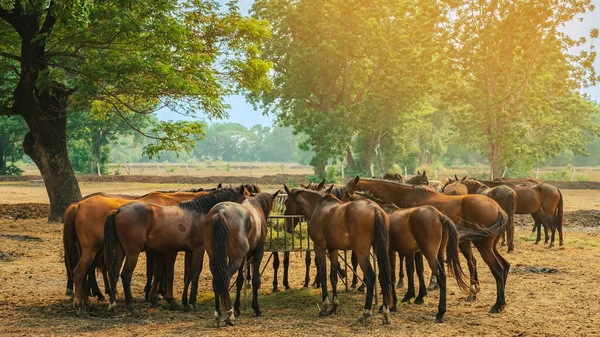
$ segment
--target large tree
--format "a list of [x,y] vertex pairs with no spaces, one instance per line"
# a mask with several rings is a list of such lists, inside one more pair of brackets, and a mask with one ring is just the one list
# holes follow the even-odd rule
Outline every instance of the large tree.
[[440,33],[440,22],[443,18],[443,12],[434,1],[324,0],[257,0],[253,6],[254,16],[272,22],[273,37],[266,44],[264,58],[274,64],[273,80],[274,90],[252,97],[254,102],[265,107],[267,112],[277,114],[279,122],[309,136],[302,145],[303,149],[315,151],[311,162],[317,174],[323,174],[327,160],[347,157],[350,165],[354,166],[352,141],[360,138],[366,140],[360,164],[363,170],[369,170],[375,149],[384,137],[401,128],[396,127],[410,111],[412,104],[419,101],[427,90],[430,71],[435,65],[435,46]]
[[[23,143],[24,150],[36,164],[44,179],[51,205],[50,220],[60,220],[68,204],[81,199],[81,194],[67,153],[66,138],[66,114],[74,107],[99,101],[112,106],[114,112],[133,128],[127,117],[128,112],[147,114],[163,105],[190,114],[202,112],[212,117],[222,117],[225,110],[223,96],[241,89],[261,90],[269,86],[269,82],[265,75],[270,63],[258,59],[258,45],[269,33],[267,23],[241,16],[232,3],[224,10],[213,1],[192,0],[186,1],[169,0],[165,1],[142,0],[136,1],[48,0],[44,1],[0,0],[0,60],[0,78],[4,95],[7,91],[11,95],[0,99],[10,113],[24,117],[29,129]],[[159,140],[146,150],[152,155],[161,150],[174,150],[194,143],[186,137],[201,133],[202,123],[163,123],[154,129],[151,136]]]
[[[577,91],[582,87],[596,84],[599,79],[592,65],[596,56],[593,44],[585,38],[571,38],[561,31],[561,26],[593,8],[591,0],[558,0],[554,1],[498,1],[456,2],[452,10],[451,35],[447,54],[452,73],[444,90],[445,98],[453,104],[456,111],[455,122],[463,142],[487,155],[490,163],[490,176],[497,177],[502,174],[502,166],[531,163],[556,155],[567,149],[580,150],[589,139],[584,135],[596,132],[593,119],[596,108]],[[598,38],[598,30],[594,29],[590,34],[591,39]],[[574,50],[580,53],[569,54]]]

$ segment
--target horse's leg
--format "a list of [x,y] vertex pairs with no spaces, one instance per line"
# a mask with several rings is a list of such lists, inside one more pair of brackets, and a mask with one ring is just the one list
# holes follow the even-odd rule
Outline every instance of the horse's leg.
[[155,253],[155,252],[151,254],[154,256],[153,261],[154,261],[152,281],[151,284],[151,288],[149,294],[149,300],[152,306],[154,307],[158,305],[158,294],[160,286],[160,283],[164,276],[164,266],[165,259],[163,254]]
[[88,294],[88,288],[86,278],[89,267],[93,264],[97,250],[90,249],[82,250],[82,254],[73,272],[73,279],[75,291],[74,302],[74,306],[76,309],[78,315],[87,315],[85,308],[89,303]]
[[289,290],[290,288],[288,280],[288,275],[290,260],[290,252],[284,252],[284,256],[283,269],[284,267],[283,276],[283,285],[285,290]]
[[315,264],[316,272],[314,281],[312,285],[313,288],[320,288],[321,286],[321,278],[319,273],[320,273],[319,261],[318,260],[316,257],[316,252],[315,255]]
[[274,274],[273,283],[273,287],[272,292],[276,293],[279,292],[278,285],[278,271],[280,263],[279,259],[279,255],[278,252],[273,252],[273,266]]
[[351,263],[354,273],[353,271],[353,276],[351,286],[352,289],[355,289],[357,285],[358,281],[358,277],[357,272],[358,262],[357,257],[355,253],[351,254]]
[[460,247],[461,252],[467,261],[469,271],[470,275],[470,292],[467,298],[467,302],[476,301],[476,296],[479,291],[479,283],[477,275],[476,261],[474,257],[472,252],[471,241],[466,241],[459,244],[459,249]]
[[[358,281],[358,259],[356,254],[353,250],[352,256],[353,260],[352,261],[353,268],[354,270],[354,274]],[[357,289],[358,292],[364,292],[365,290],[365,286],[364,282],[361,282],[361,284]]]
[[506,283],[508,276],[510,268],[510,264],[500,253],[497,249],[494,249],[494,253],[501,264],[503,268],[504,287],[506,287]]
[[258,291],[260,287],[261,282],[260,267],[264,254],[264,246],[262,247],[257,247],[254,252],[253,263],[253,270],[252,289],[252,293],[253,297],[252,302],[252,307],[254,311],[254,316],[257,317],[261,315],[261,312],[259,308],[258,301]]
[[109,286],[108,272],[106,264],[103,263],[101,270],[102,271],[103,281],[105,289],[105,294],[110,294],[109,291]]
[[177,251],[173,252],[165,253],[164,256],[165,260],[164,265],[166,277],[166,295],[165,299],[169,304],[169,309],[172,310],[178,309],[178,305],[174,299],[173,291],[174,273],[174,269],[176,260],[178,253]]
[[181,301],[182,305],[184,311],[188,311],[190,310],[188,298],[188,292],[191,281],[191,273],[192,275],[191,266],[191,259],[192,253],[187,251],[186,251],[184,255],[185,264],[184,265],[184,284]]
[[404,266],[406,255],[404,254],[398,253],[399,259],[399,271],[397,288],[399,288],[399,289],[404,287]]
[[247,268],[246,269],[246,280],[249,281],[247,288],[251,288],[251,278],[252,280],[251,268],[249,267]]
[[329,299],[328,298],[327,284],[326,275],[327,275],[326,268],[326,264],[325,249],[322,248],[315,245],[316,263],[319,269],[318,271],[318,275],[320,279],[319,282],[321,287],[322,293],[322,303],[321,310],[318,316],[324,316],[328,314]]
[[492,313],[500,313],[504,308],[506,304],[505,300],[504,285],[504,269],[502,264],[494,252],[494,246],[497,240],[488,239],[480,241],[474,243],[481,255],[483,259],[490,269],[496,281],[497,295],[496,303],[492,307],[490,311]]
[[367,290],[365,304],[363,314],[359,321],[366,322],[367,318],[371,316],[372,312],[372,303],[374,292],[374,288],[375,280],[376,276],[372,267],[369,260],[369,251],[363,252],[357,252],[357,256],[359,264],[364,275],[364,282],[366,285]]
[[[234,256],[229,259],[229,263],[227,267],[227,276],[226,285],[228,286],[232,277],[236,271],[242,270],[242,278],[243,276],[243,268],[242,264],[246,255],[245,253],[240,256]],[[225,297],[224,306],[229,316],[223,321],[228,325],[234,326],[235,315],[234,310],[232,307],[229,291],[225,291]],[[247,246],[246,249],[247,252]]]
[[[396,311],[397,309],[397,297],[395,285],[395,274],[396,254],[398,254],[394,251],[390,251],[389,254],[390,266],[391,284],[392,300],[392,304],[390,310],[391,311]],[[383,303],[380,308],[381,312],[383,308]],[[403,256],[402,255],[398,253],[399,256]]]
[[205,251],[204,249],[197,249],[192,251],[192,255],[190,261],[191,269],[190,276],[192,283],[189,302],[191,306],[194,310],[197,310],[197,294],[198,288],[199,276],[203,268],[204,257]]
[[332,285],[332,291],[333,295],[332,302],[332,308],[329,314],[337,314],[338,311],[339,301],[337,293],[338,269],[339,262],[338,259],[338,250],[328,250],[331,265],[330,270],[330,281]]
[[126,309],[129,310],[134,317],[139,317],[139,313],[138,313],[133,306],[133,299],[131,289],[131,284],[132,276],[136,266],[139,255],[139,251],[135,253],[127,254],[125,264],[121,273],[121,276],[123,284],[124,293],[126,305]]
[[90,288],[92,296],[96,296],[99,301],[104,301],[105,299],[101,291],[97,282],[95,264],[91,264],[93,265],[89,267],[88,274],[88,280],[87,282]]
[[[427,291],[424,279],[424,270],[423,255],[420,251],[415,254],[415,260],[416,270],[419,281],[419,292],[414,302],[416,304],[423,304],[424,302],[423,298],[427,295]],[[436,275],[433,272],[432,275]]]
[[[236,298],[234,304],[234,312],[235,316],[237,316],[241,315],[240,309],[240,305],[241,291],[243,287],[244,281],[244,267],[245,263],[242,263],[238,271],[238,275],[236,281]],[[249,272],[248,275],[250,274]]]
[[310,272],[311,258],[311,254],[309,250],[308,249],[305,253],[305,261],[306,271],[305,275],[304,288],[308,288],[309,287],[310,279]]
[[437,259],[433,256],[428,256],[427,260],[431,270],[438,280],[440,291],[438,307],[438,311],[436,315],[436,322],[441,323],[443,322],[443,318],[446,312],[447,302],[447,287],[446,289],[447,281],[446,274],[444,268],[444,253],[442,249],[438,253]]
[[145,301],[149,301],[150,297],[150,293],[152,288],[152,283],[154,275],[154,269],[155,257],[153,252],[146,251],[146,284],[144,289],[145,297]]
[[506,244],[506,232],[505,230],[502,234],[501,239],[501,246],[505,246]]
[[415,297],[414,278],[414,254],[405,254],[406,262],[406,273],[408,280],[407,287],[407,291],[401,301],[403,303],[410,302],[411,299]]

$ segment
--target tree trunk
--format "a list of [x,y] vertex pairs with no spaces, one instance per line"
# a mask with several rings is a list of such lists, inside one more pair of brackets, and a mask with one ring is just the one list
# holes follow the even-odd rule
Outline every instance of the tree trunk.
[[102,166],[101,150],[102,144],[102,139],[101,130],[95,130],[92,134],[92,165],[91,172],[94,174],[98,174],[98,167]]
[[490,145],[490,180],[492,180],[501,176],[500,167],[500,153],[501,149],[500,142],[498,141],[492,141]]
[[315,174],[319,176],[320,177],[324,177],[325,175],[325,170],[326,164],[324,163],[319,163],[315,165],[314,164],[314,168]]
[[7,162],[5,156],[5,148],[2,142],[0,142],[0,175],[2,175],[6,174],[7,166]]
[[347,156],[347,158],[346,156],[348,170],[352,172],[356,172],[356,166],[351,150],[349,146],[346,147]]
[[419,154],[418,163],[419,161],[419,166],[422,166],[424,163],[424,159],[425,153],[423,137],[422,135],[419,135],[418,142]]
[[377,138],[373,135],[372,135],[368,138],[367,142],[363,156],[362,164],[362,168],[365,173],[370,174],[370,170],[373,156],[373,152],[377,142]]

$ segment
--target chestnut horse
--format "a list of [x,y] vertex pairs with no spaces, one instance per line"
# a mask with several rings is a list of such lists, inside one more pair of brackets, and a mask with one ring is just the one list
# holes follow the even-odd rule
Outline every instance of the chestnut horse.
[[[164,254],[168,265],[173,264],[178,252],[184,250],[190,253],[189,264],[186,268],[190,270],[185,275],[185,284],[182,303],[187,308],[187,290],[189,283],[193,282],[190,302],[193,306],[196,300],[197,282],[202,266],[204,251],[204,243],[202,239],[200,224],[203,217],[217,203],[225,201],[241,202],[249,193],[243,186],[238,189],[226,188],[211,193],[173,206],[165,206],[143,202],[134,202],[123,205],[109,215],[106,219],[104,230],[104,252],[109,278],[110,311],[116,306],[116,288],[117,276],[126,257],[125,264],[121,273],[127,310],[135,316],[139,315],[133,307],[133,300],[131,292],[131,280],[140,252],[145,249],[157,253]],[[173,296],[173,269],[167,269],[167,289],[165,298],[172,306],[175,302]],[[156,303],[157,277],[152,282],[150,296],[151,302]]]
[[[391,202],[402,208],[427,205],[433,206],[455,223],[461,231],[472,231],[481,232],[480,236],[472,241],[491,271],[495,279],[497,291],[496,302],[489,312],[500,313],[506,305],[504,289],[510,265],[501,255],[496,248],[496,243],[507,224],[507,215],[496,202],[489,198],[481,195],[473,195],[451,196],[443,195],[433,189],[423,186],[415,186],[382,180],[362,179],[358,176],[347,184],[348,193],[352,194],[356,191],[365,191],[386,202]],[[478,287],[476,264],[472,253],[470,241],[465,241],[460,244],[461,251],[467,259],[471,276],[471,292],[469,299],[474,301]],[[487,231],[480,231],[483,227]]]
[[[372,303],[375,280],[376,276],[369,260],[371,246],[374,248],[379,269],[379,281],[383,294],[383,305],[382,310],[384,317],[383,324],[390,324],[389,315],[391,300],[391,270],[388,253],[389,247],[389,219],[387,215],[376,203],[366,200],[343,202],[331,194],[302,189],[290,189],[284,185],[287,195],[285,215],[302,215],[309,220],[309,234],[314,243],[314,247],[318,263],[320,280],[322,292],[322,306],[319,316],[337,313],[339,303],[337,291],[338,250],[352,250],[357,256],[361,268],[365,276],[364,279],[367,289],[364,311],[360,321],[365,322],[372,312]],[[331,264],[330,280],[333,292],[332,309],[328,313],[329,301],[326,276],[326,253],[328,253]],[[287,220],[285,226],[288,232],[293,232],[295,223]]]
[[501,245],[504,246],[506,241],[508,241],[508,247],[507,252],[509,253],[514,250],[514,218],[517,202],[517,195],[515,191],[509,187],[502,185],[491,188],[478,181],[470,179],[466,179],[466,176],[460,180],[455,176],[455,180],[449,179],[442,189],[442,194],[453,195],[476,194],[484,195],[497,202],[508,215],[508,224],[507,231],[502,234],[502,240]]
[[[75,286],[74,306],[79,314],[86,315],[85,307],[89,306],[88,291],[86,281],[86,274],[95,281],[94,265],[104,267],[101,250],[104,240],[104,223],[106,218],[112,211],[125,204],[132,202],[132,199],[119,199],[98,194],[91,197],[87,197],[77,203],[70,205],[65,213],[63,233],[65,264],[67,268],[67,273],[73,281]],[[166,193],[154,192],[149,193],[138,200],[163,205],[174,205],[182,201],[210,193],[202,191],[197,193],[187,192]],[[146,294],[149,293],[154,264],[150,254],[147,264],[147,277]]]
[[564,220],[563,205],[563,196],[559,189],[552,185],[545,183],[536,184],[530,183],[515,184],[503,182],[491,181],[478,181],[490,187],[505,185],[513,189],[517,195],[517,202],[515,214],[531,214],[534,220],[534,225],[538,230],[536,244],[541,240],[541,225],[544,224],[545,236],[545,243],[548,243],[548,233],[546,225],[550,226],[552,230],[552,235],[549,247],[554,247],[556,229],[559,233],[559,243],[561,247],[564,244],[562,230]]
[[418,297],[414,300],[415,305],[424,303],[423,299],[427,294],[423,273],[423,255],[428,263],[432,273],[438,281],[440,293],[436,322],[442,323],[446,308],[446,274],[444,270],[444,257],[447,251],[447,262],[450,266],[449,270],[454,274],[460,289],[467,293],[469,289],[459,259],[459,236],[455,225],[450,219],[431,206],[424,206],[402,209],[391,203],[384,203],[366,194],[358,193],[351,196],[345,192],[346,200],[360,200],[369,199],[378,203],[381,208],[387,213],[390,219],[390,236],[389,251],[392,281],[392,292],[393,298],[392,311],[395,311],[397,300],[394,283],[395,252],[404,254],[407,258],[408,290],[401,302],[408,302],[415,296],[414,283],[414,258],[418,252],[421,261],[417,265],[417,273],[420,285]]
[[[264,253],[264,246],[267,230],[267,218],[272,210],[276,198],[280,191],[273,194],[265,193],[259,193],[246,199],[240,204],[229,202],[222,202],[216,205],[204,216],[200,225],[201,233],[209,259],[209,265],[213,279],[212,284],[215,296],[215,312],[216,326],[220,327],[221,313],[220,303],[221,301],[228,315],[224,322],[228,325],[234,325],[235,316],[240,314],[240,294],[244,279],[244,258],[252,262],[252,307],[256,317],[261,315],[257,298],[260,281],[260,266]],[[229,292],[229,284],[232,276],[238,270],[236,301],[233,309]]]

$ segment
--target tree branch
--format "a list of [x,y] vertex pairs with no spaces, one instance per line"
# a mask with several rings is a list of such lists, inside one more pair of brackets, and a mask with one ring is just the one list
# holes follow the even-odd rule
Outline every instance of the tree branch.
[[16,55],[12,54],[2,51],[0,51],[0,56],[14,60],[21,62],[21,57]]

